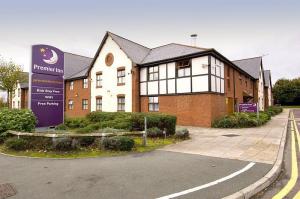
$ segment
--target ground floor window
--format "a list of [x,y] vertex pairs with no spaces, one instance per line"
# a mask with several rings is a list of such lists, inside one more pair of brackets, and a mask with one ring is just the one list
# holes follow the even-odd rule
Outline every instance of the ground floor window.
[[82,108],[83,110],[87,110],[88,108],[88,100],[87,99],[83,99],[82,102]]
[[73,110],[74,106],[74,104],[73,100],[69,100],[68,104],[68,108],[69,110]]
[[118,102],[117,106],[117,110],[120,111],[125,111],[125,98],[123,95],[122,97],[118,97],[117,100],[117,104]]
[[159,104],[158,97],[149,97],[149,105],[148,103],[149,111],[151,112],[155,112],[159,111]]
[[96,111],[102,111],[102,98],[101,97],[97,97],[96,100]]

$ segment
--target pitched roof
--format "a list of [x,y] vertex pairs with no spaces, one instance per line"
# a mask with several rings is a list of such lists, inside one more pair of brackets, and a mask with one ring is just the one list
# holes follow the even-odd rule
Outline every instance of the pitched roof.
[[[145,64],[154,62],[173,58],[191,54],[205,51],[210,49],[208,49],[202,48],[173,43],[165,45],[150,49],[150,48],[144,46],[132,41],[115,34],[107,31],[107,35],[111,36],[111,37],[120,47],[134,63],[139,64]],[[105,36],[104,39],[106,38]]]
[[73,54],[71,53],[64,53],[65,70],[64,73],[65,80],[67,80],[79,78],[87,76],[87,73],[90,65],[92,61],[92,58],[82,56]]
[[209,49],[202,48],[184,45],[180,44],[172,43],[170,44],[169,44],[151,49],[151,50],[144,59],[142,63],[143,64],[150,63],[162,60],[170,59],[172,58],[179,57],[187,55],[201,52],[209,50]]
[[267,87],[271,86],[272,87],[271,79],[271,75],[270,70],[264,70],[263,74],[264,74],[265,83],[265,87]]
[[107,32],[107,33],[120,47],[127,55],[133,62],[140,64],[142,61],[147,55],[150,51],[150,49],[142,45],[136,43],[127,39],[110,32]]
[[243,70],[245,71],[254,78],[257,79],[259,79],[259,73],[262,62],[262,57],[253,57],[255,58],[250,58],[238,60],[232,61],[232,62]]

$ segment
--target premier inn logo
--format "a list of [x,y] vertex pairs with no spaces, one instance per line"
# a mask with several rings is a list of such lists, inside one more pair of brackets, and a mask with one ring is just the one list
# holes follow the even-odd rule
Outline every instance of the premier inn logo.
[[40,48],[40,52],[43,60],[44,62],[51,65],[56,64],[58,60],[58,56],[56,52],[53,50],[46,47],[47,48]]

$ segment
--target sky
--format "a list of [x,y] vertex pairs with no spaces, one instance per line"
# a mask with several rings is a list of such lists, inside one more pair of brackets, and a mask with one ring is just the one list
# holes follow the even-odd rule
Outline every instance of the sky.
[[278,78],[294,78],[300,76],[300,60],[299,56],[300,48],[300,1],[292,0],[212,0],[208,1],[194,0],[88,0],[81,1],[61,0],[42,1],[32,0],[21,1],[13,0],[6,1],[0,0],[1,9],[0,16],[0,55],[7,60],[12,60],[23,67],[24,71],[29,71],[31,56],[31,45],[38,44],[48,44],[59,48],[63,51],[93,57],[106,31],[110,31],[124,37],[151,48],[170,43],[191,44],[190,34],[198,34],[197,46],[209,48],[214,48],[230,60],[240,59],[259,56],[263,56],[264,69],[271,69],[273,85]]

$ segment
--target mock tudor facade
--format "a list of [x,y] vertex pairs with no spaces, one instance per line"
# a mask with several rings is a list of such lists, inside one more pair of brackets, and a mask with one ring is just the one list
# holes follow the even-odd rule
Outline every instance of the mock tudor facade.
[[65,117],[82,117],[92,111],[114,112],[118,111],[131,112],[158,112],[176,115],[178,125],[203,126],[210,126],[214,120],[220,117],[237,111],[237,104],[246,102],[259,103],[260,111],[272,105],[272,90],[271,73],[263,69],[262,57],[231,61],[214,49],[202,48],[173,43],[151,49],[119,36],[107,31],[93,59],[65,52]]

